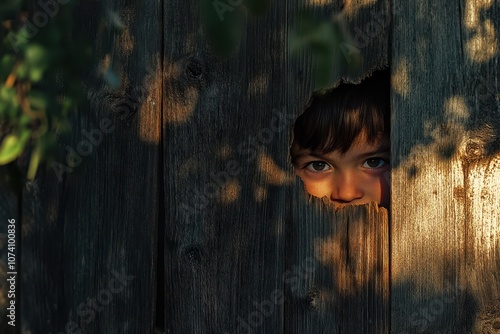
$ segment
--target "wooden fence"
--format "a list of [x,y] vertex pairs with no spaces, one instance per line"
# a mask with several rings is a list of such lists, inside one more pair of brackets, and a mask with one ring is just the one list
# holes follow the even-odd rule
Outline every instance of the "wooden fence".
[[[240,47],[229,58],[214,55],[201,22],[198,1],[173,0],[167,1],[111,0],[85,2],[76,21],[95,38],[101,72],[110,67],[120,75],[122,87],[112,90],[94,72],[86,79],[88,100],[72,118],[73,129],[71,141],[61,144],[63,171],[49,164],[18,194],[0,190],[1,239],[0,288],[1,333],[155,333],[323,333],[494,333],[500,331],[500,198],[499,7],[493,0],[405,1],[400,0],[274,1],[260,17],[244,16]],[[356,72],[335,69],[335,77],[358,81],[374,68],[390,67],[392,75],[392,202],[390,211],[371,205],[335,212],[322,202],[307,197],[288,160],[291,128],[311,93],[315,66],[308,53],[290,57],[288,35],[302,9],[308,8],[318,20],[341,14],[364,61]],[[18,259],[16,328],[7,325],[6,227],[8,219],[17,219]],[[100,19],[102,11],[116,12],[127,26],[121,34],[109,29]],[[224,3],[234,10],[241,10],[240,0]],[[80,152],[81,159],[67,159],[66,152]],[[338,51],[348,62],[353,48]]]

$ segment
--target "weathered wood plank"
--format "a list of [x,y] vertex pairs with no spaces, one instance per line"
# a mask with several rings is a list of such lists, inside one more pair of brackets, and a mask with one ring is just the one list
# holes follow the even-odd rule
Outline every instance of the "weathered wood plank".
[[9,298],[10,283],[7,280],[8,276],[7,273],[15,270],[8,270],[8,230],[9,220],[14,219],[16,224],[16,245],[15,254],[16,258],[15,265],[20,265],[19,254],[20,256],[20,236],[21,230],[19,210],[19,194],[16,194],[15,189],[9,180],[12,180],[12,174],[9,170],[9,166],[2,166],[0,169],[0,332],[7,334],[14,334],[16,329],[7,323],[12,320],[6,316],[11,312],[6,308],[10,307],[10,300],[17,302],[16,307],[16,314],[15,323],[19,324],[19,304],[20,298],[19,277],[16,281],[16,289],[15,294],[18,299]]
[[[287,222],[285,281],[286,302],[285,307],[285,333],[383,333],[389,330],[389,238],[387,211],[366,206],[336,214],[331,213],[320,200],[304,200],[304,189],[297,177],[294,186],[289,188],[290,213]],[[357,48],[363,59],[361,67],[354,71],[344,68],[335,69],[334,77],[338,80],[342,77],[351,82],[358,82],[373,70],[389,67],[389,34],[390,18],[388,1],[358,1],[341,2],[307,1],[307,8],[319,19],[328,19],[337,14],[343,18],[353,39],[352,43],[337,51],[349,62],[355,60],[350,52]],[[289,82],[288,109],[297,117],[301,114],[313,90],[312,63],[308,53],[297,58],[291,58],[288,68]],[[289,26],[294,24],[297,15],[306,4],[289,1],[287,10]]]
[[239,49],[229,58],[216,57],[212,53],[199,19],[199,9],[196,1],[165,1],[165,60],[164,131],[165,214],[166,225],[165,244],[165,332],[178,333],[243,333],[251,331],[259,332],[282,333],[283,320],[282,303],[274,303],[274,294],[282,292],[281,274],[283,270],[283,215],[285,211],[284,187],[290,178],[283,170],[287,163],[287,134],[284,130],[291,120],[286,114],[286,48],[285,19],[282,3],[274,2],[266,13],[258,18],[243,16],[245,30]]
[[466,0],[442,2],[423,1],[417,2],[395,1],[393,7],[394,26],[393,41],[393,94],[392,155],[395,160],[393,177],[392,236],[392,330],[396,332],[421,333],[494,333],[500,324],[499,249],[498,181],[500,177],[499,160],[499,137],[500,131],[498,85],[498,47],[500,13],[492,1]]
[[[291,221],[296,228],[287,240],[287,244],[294,245],[289,248],[287,266],[291,273],[286,275],[286,294],[287,298],[285,324],[285,333],[388,333],[390,321],[389,292],[389,224],[387,210],[374,204],[348,208],[335,212],[322,202],[314,200],[315,206],[302,208],[298,205],[294,216],[297,221]],[[296,263],[291,263],[292,259],[303,259]],[[298,195],[295,199],[299,204],[302,200]]]
[[[99,67],[95,73],[112,67],[121,79],[121,87],[114,89],[104,84],[102,77],[90,73],[86,82],[88,86],[88,101],[82,105],[72,119],[73,131],[68,143],[61,141],[61,150],[65,153],[55,161],[68,166],[66,145],[81,155],[81,163],[76,158],[70,168],[58,173],[51,164],[45,171],[40,171],[35,181],[27,185],[23,199],[23,236],[22,301],[23,329],[32,333],[76,333],[78,328],[84,333],[152,333],[154,324],[155,286],[156,232],[159,207],[159,181],[158,176],[160,135],[161,77],[150,77],[160,68],[161,36],[155,32],[161,31],[161,2],[148,2],[147,6],[141,1],[118,0],[86,3],[81,6],[78,27],[95,38]],[[103,14],[109,10],[120,18],[125,26],[123,33],[115,30]]]

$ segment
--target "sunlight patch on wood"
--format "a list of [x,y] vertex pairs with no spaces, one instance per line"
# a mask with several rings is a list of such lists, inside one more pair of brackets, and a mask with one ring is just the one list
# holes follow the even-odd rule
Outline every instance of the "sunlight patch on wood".
[[266,188],[261,186],[257,186],[255,187],[254,188],[254,199],[255,199],[257,203],[261,203],[267,199],[267,197],[268,193]]
[[262,175],[264,180],[267,184],[276,185],[284,185],[289,184],[293,181],[293,177],[289,175],[286,171],[279,167],[273,159],[273,158],[266,154],[261,152],[258,157],[257,166],[258,164],[258,170]]
[[349,255],[350,251],[349,247],[345,240],[342,243],[341,236],[338,235],[324,239],[319,239],[315,240],[315,258],[331,270],[332,277],[335,277],[336,290],[344,296],[348,296],[356,292],[360,286],[367,283],[364,276],[370,268],[358,268],[358,265],[363,261],[353,261]]
[[111,57],[109,53],[105,55],[104,58],[99,61],[99,71],[101,74],[104,73],[110,69],[111,61]]
[[239,199],[241,190],[241,187],[237,179],[234,179],[229,182],[222,186],[222,187],[219,194],[219,201],[225,204],[229,204],[235,202]]
[[[500,282],[497,280],[490,280],[488,284],[483,284],[485,272],[494,274],[497,270],[496,265],[499,254],[500,244],[500,191],[500,154],[495,156],[483,159],[473,162],[469,168],[467,177],[469,181],[465,195],[468,200],[467,204],[470,217],[469,220],[472,224],[468,230],[472,249],[468,254],[470,265],[467,266],[467,276],[476,295],[483,296],[488,296],[492,299],[496,299],[500,298]],[[481,264],[482,270],[478,271],[475,266]],[[483,301],[478,301],[482,304]]]
[[[391,273],[393,282],[412,282],[418,287],[423,287],[434,293],[443,292],[444,268],[456,262],[455,257],[459,256],[461,247],[459,242],[447,244],[443,244],[442,240],[448,240],[442,234],[448,231],[463,230],[461,226],[464,218],[464,202],[455,198],[457,193],[453,190],[464,186],[464,176],[461,166],[461,161],[455,156],[450,160],[444,160],[432,149],[423,145],[417,145],[412,150],[409,158],[398,167],[393,169],[393,186],[403,184],[408,193],[407,198],[398,199],[396,210],[404,210],[404,215],[397,218],[398,226],[392,230],[394,240],[400,240],[392,245],[392,254],[399,254],[398,258],[392,261]],[[420,241],[418,245],[402,242],[406,240],[413,240],[417,234]],[[415,275],[415,268],[425,268],[426,275]],[[416,168],[418,172],[412,179],[407,176],[412,168]],[[451,226],[443,227],[443,222],[454,221],[457,226]],[[448,203],[447,207],[443,210],[438,203]],[[433,277],[431,286],[425,276]],[[456,241],[454,237],[449,240]]]
[[134,39],[132,35],[131,35],[128,26],[124,31],[120,33],[117,39],[116,47],[121,51],[123,55],[130,55],[132,52],[134,48]]
[[491,7],[495,1],[492,0],[467,0],[464,20],[464,24],[468,31],[474,35],[466,42],[466,51],[470,59],[475,62],[482,63],[489,61],[497,55],[499,50],[498,40],[494,23],[489,19],[481,20],[481,13]]
[[[160,142],[161,122],[152,121],[152,119],[156,119],[161,112],[161,106],[159,102],[159,96],[161,96],[160,90],[162,86],[162,77],[154,74],[157,72],[149,69],[143,81],[143,87],[147,92],[147,93],[138,111],[139,127],[139,136],[142,141],[156,144]],[[155,124],[155,128],[151,127]]]
[[378,207],[375,202],[364,206],[350,206],[334,212],[330,233],[328,237],[314,239],[314,251],[315,257],[324,267],[328,268],[331,273],[335,289],[343,296],[350,296],[358,294],[369,286],[375,286],[384,282],[388,284],[389,270],[389,236],[388,213],[386,209]]
[[353,17],[358,14],[358,11],[365,7],[370,6],[372,6],[376,4],[378,0],[346,0],[345,3],[343,12],[347,15]]
[[460,126],[462,124],[470,117],[470,113],[464,97],[462,96],[454,96],[446,100],[445,103],[444,108],[446,120],[448,123],[452,122],[452,123]]
[[269,87],[269,75],[265,73],[261,73],[256,75],[250,80],[247,91],[247,97],[250,97],[249,98],[264,94],[266,93]]
[[165,90],[169,92],[169,98],[165,101],[164,114],[165,123],[176,124],[186,123],[192,116],[197,105],[199,96],[199,90],[195,87],[187,85],[180,80],[183,72],[182,66],[179,64],[168,64],[166,67],[166,88]]
[[332,1],[334,0],[307,0],[307,5],[310,6],[323,6],[328,5],[334,2]]
[[465,17],[465,26],[469,29],[473,29],[479,26],[481,22],[481,11],[485,10],[489,8],[494,4],[494,0],[466,0]]
[[219,147],[217,152],[217,156],[222,159],[228,159],[230,155],[232,152],[232,150],[229,144],[225,143],[223,145]]
[[[464,175],[464,161],[461,151],[469,135],[465,126],[471,115],[464,96],[452,96],[443,103],[444,119],[438,122],[429,120],[424,127],[424,135],[432,141],[428,145],[420,144],[413,147],[405,161],[393,169],[393,187],[403,185],[408,191],[408,196],[397,201],[395,210],[402,210],[403,216],[398,217],[398,226],[393,229],[393,240],[413,240],[417,234],[422,242],[418,245],[399,243],[393,244],[393,254],[407,254],[406,258],[399,258],[393,261],[392,274],[394,282],[404,282],[409,281],[433,293],[444,293],[443,283],[446,279],[443,268],[456,264],[461,253],[463,238],[465,234],[463,223],[465,218],[467,196],[461,196],[465,188],[465,178],[471,179]],[[441,234],[449,230],[458,231],[459,235],[451,238],[455,243],[442,244],[447,238]],[[425,275],[414,275],[414,268],[425,268],[428,277],[433,277],[431,286]],[[456,226],[441,226],[446,222],[453,221]],[[465,272],[461,274],[461,279],[465,279]],[[410,225],[406,223],[407,219],[413,223]],[[413,251],[414,246],[419,248]],[[392,193],[398,192],[393,189]]]
[[396,66],[393,74],[391,80],[391,85],[394,91],[403,97],[407,97],[410,91],[409,70],[409,65],[408,60],[404,59],[399,62]]

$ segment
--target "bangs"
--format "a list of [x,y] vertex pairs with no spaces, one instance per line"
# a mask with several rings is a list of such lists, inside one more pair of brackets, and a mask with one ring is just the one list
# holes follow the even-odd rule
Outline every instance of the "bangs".
[[374,143],[381,139],[383,135],[390,133],[389,76],[386,71],[377,73],[366,79],[360,84],[342,84],[324,94],[314,93],[305,111],[297,119],[294,126],[294,134],[291,152],[292,163],[299,150],[309,150],[313,152],[324,154],[337,150],[344,154],[348,151],[359,136],[364,135],[368,143]]

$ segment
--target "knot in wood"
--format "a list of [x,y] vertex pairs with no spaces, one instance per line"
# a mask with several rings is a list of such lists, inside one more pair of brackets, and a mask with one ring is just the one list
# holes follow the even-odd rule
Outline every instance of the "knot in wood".
[[191,245],[186,248],[183,252],[183,256],[182,257],[184,258],[190,263],[194,265],[199,265],[201,262],[202,255],[201,254],[201,250],[199,246],[197,245]]
[[135,94],[129,94],[124,92],[122,93],[106,94],[103,101],[103,108],[112,113],[121,121],[125,123],[129,124],[138,112],[140,104],[140,97]]
[[484,148],[483,147],[480,143],[473,141],[469,141],[466,145],[465,150],[465,154],[467,159],[472,160],[476,160],[481,158],[484,152]]
[[194,56],[190,56],[186,61],[184,67],[184,75],[186,82],[190,85],[198,88],[205,87],[207,83],[207,79],[204,61]]
[[186,67],[186,71],[187,75],[191,77],[196,79],[200,79],[203,73],[203,68],[199,61],[195,59],[193,59],[188,63]]
[[314,287],[309,290],[303,301],[307,309],[312,310],[316,310],[318,307],[318,302],[320,294],[319,290]]

